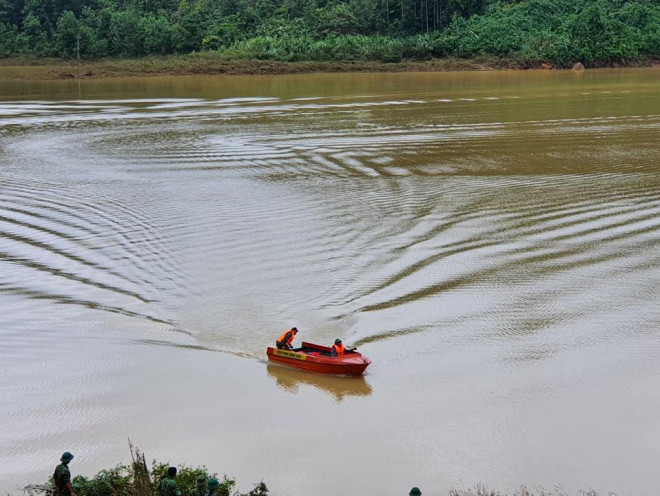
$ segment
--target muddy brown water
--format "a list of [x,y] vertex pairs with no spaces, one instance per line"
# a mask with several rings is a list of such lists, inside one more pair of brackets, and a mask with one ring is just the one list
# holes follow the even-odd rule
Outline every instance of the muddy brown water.
[[[127,437],[152,459],[201,466],[235,477],[242,492],[263,478],[274,495],[405,494],[415,484],[428,496],[483,483],[504,493],[525,486],[647,495],[658,493],[660,387],[660,69],[587,71],[168,77],[74,81],[0,81],[0,419],[0,488],[4,493],[47,480],[62,451],[73,451],[72,473],[89,475],[129,458]],[[298,339],[329,344],[338,336],[373,360],[364,377],[357,379],[317,376],[267,364],[264,349],[292,324],[301,330]]]

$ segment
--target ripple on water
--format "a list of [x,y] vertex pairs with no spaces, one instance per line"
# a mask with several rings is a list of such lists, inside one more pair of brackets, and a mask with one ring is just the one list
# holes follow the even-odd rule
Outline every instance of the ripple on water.
[[[32,256],[20,259],[16,246],[11,262],[78,286],[151,307],[159,301],[160,276],[174,271],[172,262],[161,254],[171,247],[190,265],[183,271],[196,285],[194,293],[222,294],[238,281],[255,293],[281,290],[293,273],[312,288],[300,300],[339,320],[353,314],[392,313],[419,302],[442,300],[447,294],[489,287],[513,287],[533,278],[542,280],[588,267],[618,265],[634,246],[651,246],[657,238],[657,183],[625,174],[655,171],[651,157],[656,149],[652,137],[660,123],[658,115],[612,115],[581,117],[548,114],[545,101],[521,96],[458,94],[396,99],[367,96],[349,99],[247,97],[204,99],[79,100],[70,102],[14,102],[4,108],[9,123],[52,128],[54,142],[67,136],[63,126],[74,125],[88,138],[74,142],[78,157],[104,157],[114,172],[162,185],[174,181],[181,189],[154,201],[170,220],[165,239],[146,214],[140,215],[106,199],[80,198],[75,208],[60,190],[36,202],[37,193],[16,191],[2,218],[14,245],[29,246]],[[544,110],[534,118],[498,111],[505,105]],[[633,131],[638,144],[632,151],[626,142]],[[313,280],[317,271],[325,273],[323,285]],[[232,298],[223,308],[230,313],[237,305]],[[53,146],[51,160],[66,153]],[[593,137],[607,138],[596,148],[591,141]],[[20,140],[9,150],[26,151]],[[187,197],[194,199],[194,206],[183,205]],[[204,279],[213,273],[221,282]],[[295,301],[279,304],[295,309]],[[420,325],[432,312],[423,312]],[[95,299],[79,299],[92,306]],[[141,313],[127,304],[127,312]]]
[[43,300],[100,309],[129,316],[167,322],[166,318],[158,314],[159,289],[163,284],[163,275],[176,276],[177,270],[168,252],[167,243],[146,215],[111,198],[94,196],[79,188],[71,188],[55,183],[42,183],[4,176],[0,181],[0,250],[4,267],[1,292],[38,300]]
[[[654,450],[637,441],[656,431],[657,336],[660,269],[660,189],[657,136],[660,119],[656,93],[603,93],[604,85],[584,85],[593,73],[578,76],[554,73],[542,76],[565,81],[557,87],[429,84],[412,94],[419,83],[452,76],[415,75],[394,93],[379,82],[353,95],[322,96],[318,86],[295,96],[289,88],[256,98],[261,90],[198,92],[194,98],[89,99],[0,103],[0,359],[1,461],[22,473],[32,473],[74,436],[99,466],[94,450],[110,453],[130,425],[158,444],[172,415],[183,420],[181,441],[198,454],[208,432],[193,402],[170,402],[173,389],[184,399],[195,393],[218,406],[209,410],[208,425],[250,422],[257,428],[232,433],[247,456],[264,451],[262,425],[269,425],[261,403],[295,419],[303,400],[313,422],[347,422],[366,451],[353,459],[376,470],[398,458],[432,481],[440,459],[446,473],[501,473],[501,481],[532,479],[563,460],[581,484],[585,473],[632,473],[607,470],[608,463],[625,468],[635,443],[635,466],[652,470]],[[374,361],[362,381],[318,380],[265,368],[264,346],[291,324],[300,327],[306,340],[330,343],[336,336],[361,347]],[[383,451],[367,452],[383,431],[396,433]],[[413,427],[400,429],[419,400]],[[505,78],[537,82],[539,76],[526,73]],[[336,453],[331,449],[315,463],[323,465]],[[484,82],[488,73],[459,77]],[[250,467],[273,467],[268,457]],[[294,449],[291,443],[276,442],[275,449]],[[618,452],[620,460],[592,455]],[[296,433],[299,443],[308,440],[303,429]],[[586,471],[585,459],[601,467]],[[354,479],[365,483],[362,467]],[[327,443],[342,442],[328,433]]]

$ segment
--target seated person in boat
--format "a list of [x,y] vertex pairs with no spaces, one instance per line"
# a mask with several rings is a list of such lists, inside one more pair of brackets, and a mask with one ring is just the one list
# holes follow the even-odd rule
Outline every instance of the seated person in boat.
[[331,356],[339,356],[344,354],[346,350],[345,351],[345,347],[343,344],[342,340],[337,338],[338,339],[335,339],[334,343],[331,348]]
[[297,334],[298,330],[296,327],[292,327],[292,328],[284,332],[276,341],[276,345],[277,349],[293,350],[292,343],[296,334]]

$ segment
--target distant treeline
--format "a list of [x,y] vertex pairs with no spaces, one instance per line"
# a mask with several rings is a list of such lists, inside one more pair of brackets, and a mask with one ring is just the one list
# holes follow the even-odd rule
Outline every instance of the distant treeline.
[[660,0],[261,0],[0,0],[0,57],[53,57],[90,59],[176,54],[215,50],[232,59],[263,59],[287,61],[370,61],[397,62],[405,59],[420,60],[436,57],[455,57],[470,58],[484,55],[511,58],[529,64],[547,62],[563,67],[579,61],[588,67],[633,62],[660,57]]

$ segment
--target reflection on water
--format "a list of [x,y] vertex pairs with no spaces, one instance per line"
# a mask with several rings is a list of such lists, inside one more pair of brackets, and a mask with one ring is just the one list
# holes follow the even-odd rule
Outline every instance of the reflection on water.
[[274,378],[278,387],[290,394],[297,394],[301,386],[308,385],[318,389],[338,402],[352,396],[369,396],[372,392],[371,387],[363,376],[355,377],[341,377],[319,374],[293,369],[285,366],[269,364],[267,366],[267,372],[270,377]]

